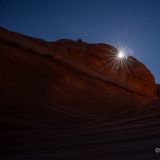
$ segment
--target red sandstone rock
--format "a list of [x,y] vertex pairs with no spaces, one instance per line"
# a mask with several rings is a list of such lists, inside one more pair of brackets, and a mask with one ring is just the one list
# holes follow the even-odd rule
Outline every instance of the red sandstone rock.
[[59,55],[60,58],[61,56],[62,61],[64,61],[78,68],[78,69],[82,69],[85,72],[92,72],[92,74],[97,74],[107,81],[109,81],[128,89],[143,95],[154,96],[156,95],[156,87],[154,78],[150,71],[140,62],[138,60],[131,56],[127,58],[126,63],[127,69],[123,66],[119,68],[119,70],[114,69],[112,70],[111,71],[113,64],[110,65],[111,61],[115,55],[117,50],[113,47],[109,45],[105,44],[95,44],[79,43],[75,41],[67,40],[59,40],[59,41],[51,43],[50,45],[50,49],[52,50],[55,55]]
[[130,72],[126,74],[122,80],[122,69],[118,70],[117,75],[110,71],[110,67],[105,66],[110,62],[107,58],[113,56],[113,50],[116,51],[112,46],[104,44],[89,44],[82,42],[78,42],[67,40],[62,40],[55,42],[48,42],[14,33],[1,28],[0,31],[0,121],[1,137],[0,142],[1,146],[1,151],[0,158],[8,160],[13,159],[19,160],[24,159],[36,160],[43,159],[97,160],[116,159],[159,159],[159,155],[154,151],[158,146],[160,131],[160,99],[156,97],[156,86],[152,75],[145,66],[133,57],[128,57],[127,61],[131,64],[129,67]]
[[[0,31],[0,75],[2,75],[0,78],[0,103],[4,106],[11,106],[8,108],[4,107],[3,116],[10,114],[9,118],[14,122],[14,115],[12,112],[19,110],[24,114],[33,117],[39,116],[42,120],[46,117],[52,121],[53,119],[53,115],[57,117],[57,121],[65,120],[66,124],[69,116],[70,115],[77,118],[89,119],[98,118],[114,115],[132,108],[143,105],[156,97],[156,85],[154,81],[154,78],[145,66],[133,57],[128,57],[127,61],[130,63],[129,68],[130,72],[126,74],[124,78],[122,78],[121,69],[115,74],[110,71],[111,67],[107,67],[107,63],[110,63],[107,58],[113,56],[113,50],[117,50],[111,46],[106,44],[90,44],[68,40],[61,40],[54,42],[47,42],[42,40],[29,37],[19,34],[11,32],[1,28]],[[10,112],[6,110],[12,108]],[[28,120],[26,126],[29,123]],[[16,120],[21,124],[20,121]]]

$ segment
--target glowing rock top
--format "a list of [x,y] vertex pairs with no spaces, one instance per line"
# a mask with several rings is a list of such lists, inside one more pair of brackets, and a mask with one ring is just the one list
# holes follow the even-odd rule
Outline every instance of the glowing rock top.
[[136,93],[146,96],[151,96],[151,97],[156,95],[156,86],[154,78],[150,71],[145,67],[145,65],[140,62],[132,56],[127,57],[123,51],[121,50],[118,51],[116,48],[110,45],[101,43],[99,44],[88,44],[88,43],[69,40],[63,39],[58,41],[52,42],[46,42],[46,41],[25,36],[12,32],[10,32],[2,28],[0,30],[0,38],[4,41],[8,41],[11,45],[15,44],[15,45],[28,51],[34,53],[48,57],[52,57],[52,59],[56,59],[59,61],[64,62],[74,67],[79,70],[84,72],[91,76],[101,79],[118,86]]
[[155,96],[156,94],[156,87],[154,78],[150,71],[145,67],[145,65],[140,62],[135,58],[131,56],[126,57],[122,51],[118,51],[117,49],[110,45],[104,44],[88,44],[83,42],[79,42],[68,40],[59,40],[59,41],[51,43],[49,45],[55,56],[64,61],[84,71],[91,75],[102,79],[108,82],[113,83],[117,85],[130,90],[139,94],[146,96]]

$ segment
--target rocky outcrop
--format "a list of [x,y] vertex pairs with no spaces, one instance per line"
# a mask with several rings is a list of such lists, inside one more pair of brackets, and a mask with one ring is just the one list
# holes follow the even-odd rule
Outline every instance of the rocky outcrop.
[[156,86],[154,78],[148,69],[141,63],[133,57],[129,57],[125,60],[127,67],[121,66],[115,70],[111,62],[117,51],[115,47],[105,44],[88,44],[81,41],[61,40],[54,42],[47,42],[43,40],[29,37],[19,34],[11,32],[1,28],[0,31],[0,105],[1,153],[0,158],[7,160],[14,159],[18,160],[25,159],[35,160],[44,159],[64,159],[89,160],[120,159],[159,159],[159,154],[154,152],[160,139],[159,137],[160,133],[160,99],[156,97]]
[[118,68],[116,67],[120,64],[116,64],[113,62],[116,58],[115,56],[117,51],[115,47],[105,44],[89,44],[81,42],[82,43],[77,43],[76,41],[66,40],[59,40],[59,41],[51,43],[50,44],[50,48],[56,56],[60,58],[64,61],[69,63],[76,67],[106,80],[107,81],[128,89],[134,92],[136,92],[143,95],[154,96],[156,95],[156,87],[154,78],[150,71],[146,68],[143,64],[133,57],[130,56],[126,59],[124,61],[125,64],[122,65]]
[[125,61],[125,65],[123,65],[118,68],[114,67],[113,59],[116,53],[116,49],[112,46],[105,44],[88,44],[83,42],[79,42],[68,40],[61,40],[54,42],[46,42],[42,40],[37,39],[10,32],[1,28],[0,33],[0,37],[2,41],[7,41],[9,44],[16,45],[27,50],[31,52],[35,52],[39,54],[47,57],[51,57],[53,53],[54,58],[60,59],[60,60],[72,65],[78,69],[88,73],[102,78],[109,82],[114,83],[122,87],[126,88],[143,95],[150,96],[156,96],[156,87],[155,83],[154,78],[148,69],[141,63],[133,57],[128,57]]
[[[54,42],[46,42],[46,41],[29,37],[19,34],[11,32],[1,28],[0,31],[0,74],[2,75],[0,78],[0,103],[3,108],[3,113],[1,110],[1,116],[10,118],[6,122],[9,126],[8,122],[24,125],[23,121],[26,121],[25,126],[33,126],[37,125],[36,117],[42,121],[46,118],[52,123],[57,116],[57,122],[62,123],[63,118],[63,123],[72,124],[67,121],[71,121],[73,117],[77,117],[75,121],[79,121],[79,119],[97,119],[108,116],[108,118],[121,112],[132,109],[136,106],[142,106],[156,97],[156,87],[153,76],[145,66],[133,57],[129,57],[126,59],[127,71],[122,67],[115,71],[110,64],[113,57],[116,51],[115,47],[105,44],[90,44],[82,42],[78,42],[69,40],[61,40]],[[16,113],[18,118],[20,113],[26,115],[22,118],[15,119]],[[41,127],[46,127],[50,126],[50,123],[46,124],[41,123]],[[34,123],[30,124],[30,118],[35,119]],[[20,110],[20,112],[13,113],[18,110]]]

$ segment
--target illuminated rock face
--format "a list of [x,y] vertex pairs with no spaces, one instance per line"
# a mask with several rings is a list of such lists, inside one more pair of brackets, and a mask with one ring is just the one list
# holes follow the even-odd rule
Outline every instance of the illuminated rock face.
[[124,64],[120,64],[119,68],[117,67],[118,63],[113,61],[115,61],[115,59],[116,49],[113,47],[109,45],[105,44],[96,44],[78,43],[74,41],[68,40],[59,40],[59,41],[51,43],[50,46],[51,49],[55,55],[61,57],[62,60],[88,73],[101,78],[107,81],[115,84],[140,94],[153,97],[156,96],[156,86],[154,78],[150,71],[146,68],[144,64],[143,64],[133,57],[131,57],[131,56],[126,59],[124,59]]
[[116,49],[112,46],[105,44],[88,44],[83,42],[79,42],[68,40],[61,40],[54,42],[48,42],[38,39],[27,37],[14,33],[9,32],[1,28],[0,34],[3,41],[8,41],[12,47],[16,46],[29,52],[38,54],[43,55],[47,58],[52,58],[52,54],[55,59],[63,61],[68,64],[73,66],[80,70],[82,70],[87,73],[96,76],[105,80],[112,83],[115,83],[120,86],[128,89],[135,92],[149,96],[156,96],[156,86],[154,78],[150,72],[143,64],[133,57],[129,57],[125,60],[125,64],[117,68],[117,64],[113,63],[115,60],[115,55]]
[[[33,38],[14,33],[1,28],[0,31],[0,75],[0,85],[0,103],[9,107],[1,110],[1,114],[6,115],[9,113],[10,121],[14,122],[15,111],[20,109],[20,114],[24,114],[28,117],[33,116],[35,120],[35,124],[33,122],[33,126],[36,124],[36,117],[41,121],[47,118],[48,121],[51,122],[57,119],[57,123],[68,123],[67,120],[71,120],[70,115],[77,117],[77,122],[81,116],[81,118],[87,119],[107,117],[127,110],[137,106],[141,106],[152,100],[156,95],[156,86],[154,80],[154,78],[144,65],[131,56],[127,60],[129,73],[121,66],[115,73],[115,70],[111,70],[113,65],[108,65],[113,55],[113,50],[116,51],[112,46],[104,44],[90,44],[68,40],[61,40],[54,42],[47,42],[43,40]],[[40,123],[41,127],[49,127],[50,123],[46,124]],[[21,124],[22,119],[16,119],[17,123]],[[30,126],[28,118],[28,124],[26,120],[26,125]],[[19,115],[19,111],[15,114]],[[10,106],[11,110],[8,112]]]
[[48,42],[14,33],[1,28],[0,31],[0,115],[1,143],[4,147],[1,147],[1,159],[30,159],[39,160],[41,156],[50,159],[102,160],[107,159],[140,159],[141,156],[144,159],[157,159],[158,154],[155,153],[155,143],[160,141],[159,137],[160,133],[159,127],[160,121],[160,98],[154,99],[156,94],[156,86],[153,77],[144,65],[132,57],[128,57],[127,61],[129,73],[121,66],[117,71],[113,70],[113,64],[109,65],[113,56],[113,47],[105,44],[97,44],[93,45],[85,43],[80,40],[78,42],[67,40],[62,40],[55,42]]

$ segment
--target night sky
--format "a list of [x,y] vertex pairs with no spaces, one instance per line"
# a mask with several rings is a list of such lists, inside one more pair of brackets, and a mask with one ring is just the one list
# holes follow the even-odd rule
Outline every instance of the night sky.
[[157,82],[160,83],[160,13],[160,0],[34,0],[0,0],[0,26],[4,27],[10,30],[18,32],[35,37],[42,38],[46,40],[53,41],[63,38],[74,39],[76,40],[80,38],[89,43],[98,43],[102,42],[114,45],[120,44],[120,45],[129,47],[133,51],[133,55],[145,64],[155,76]]

